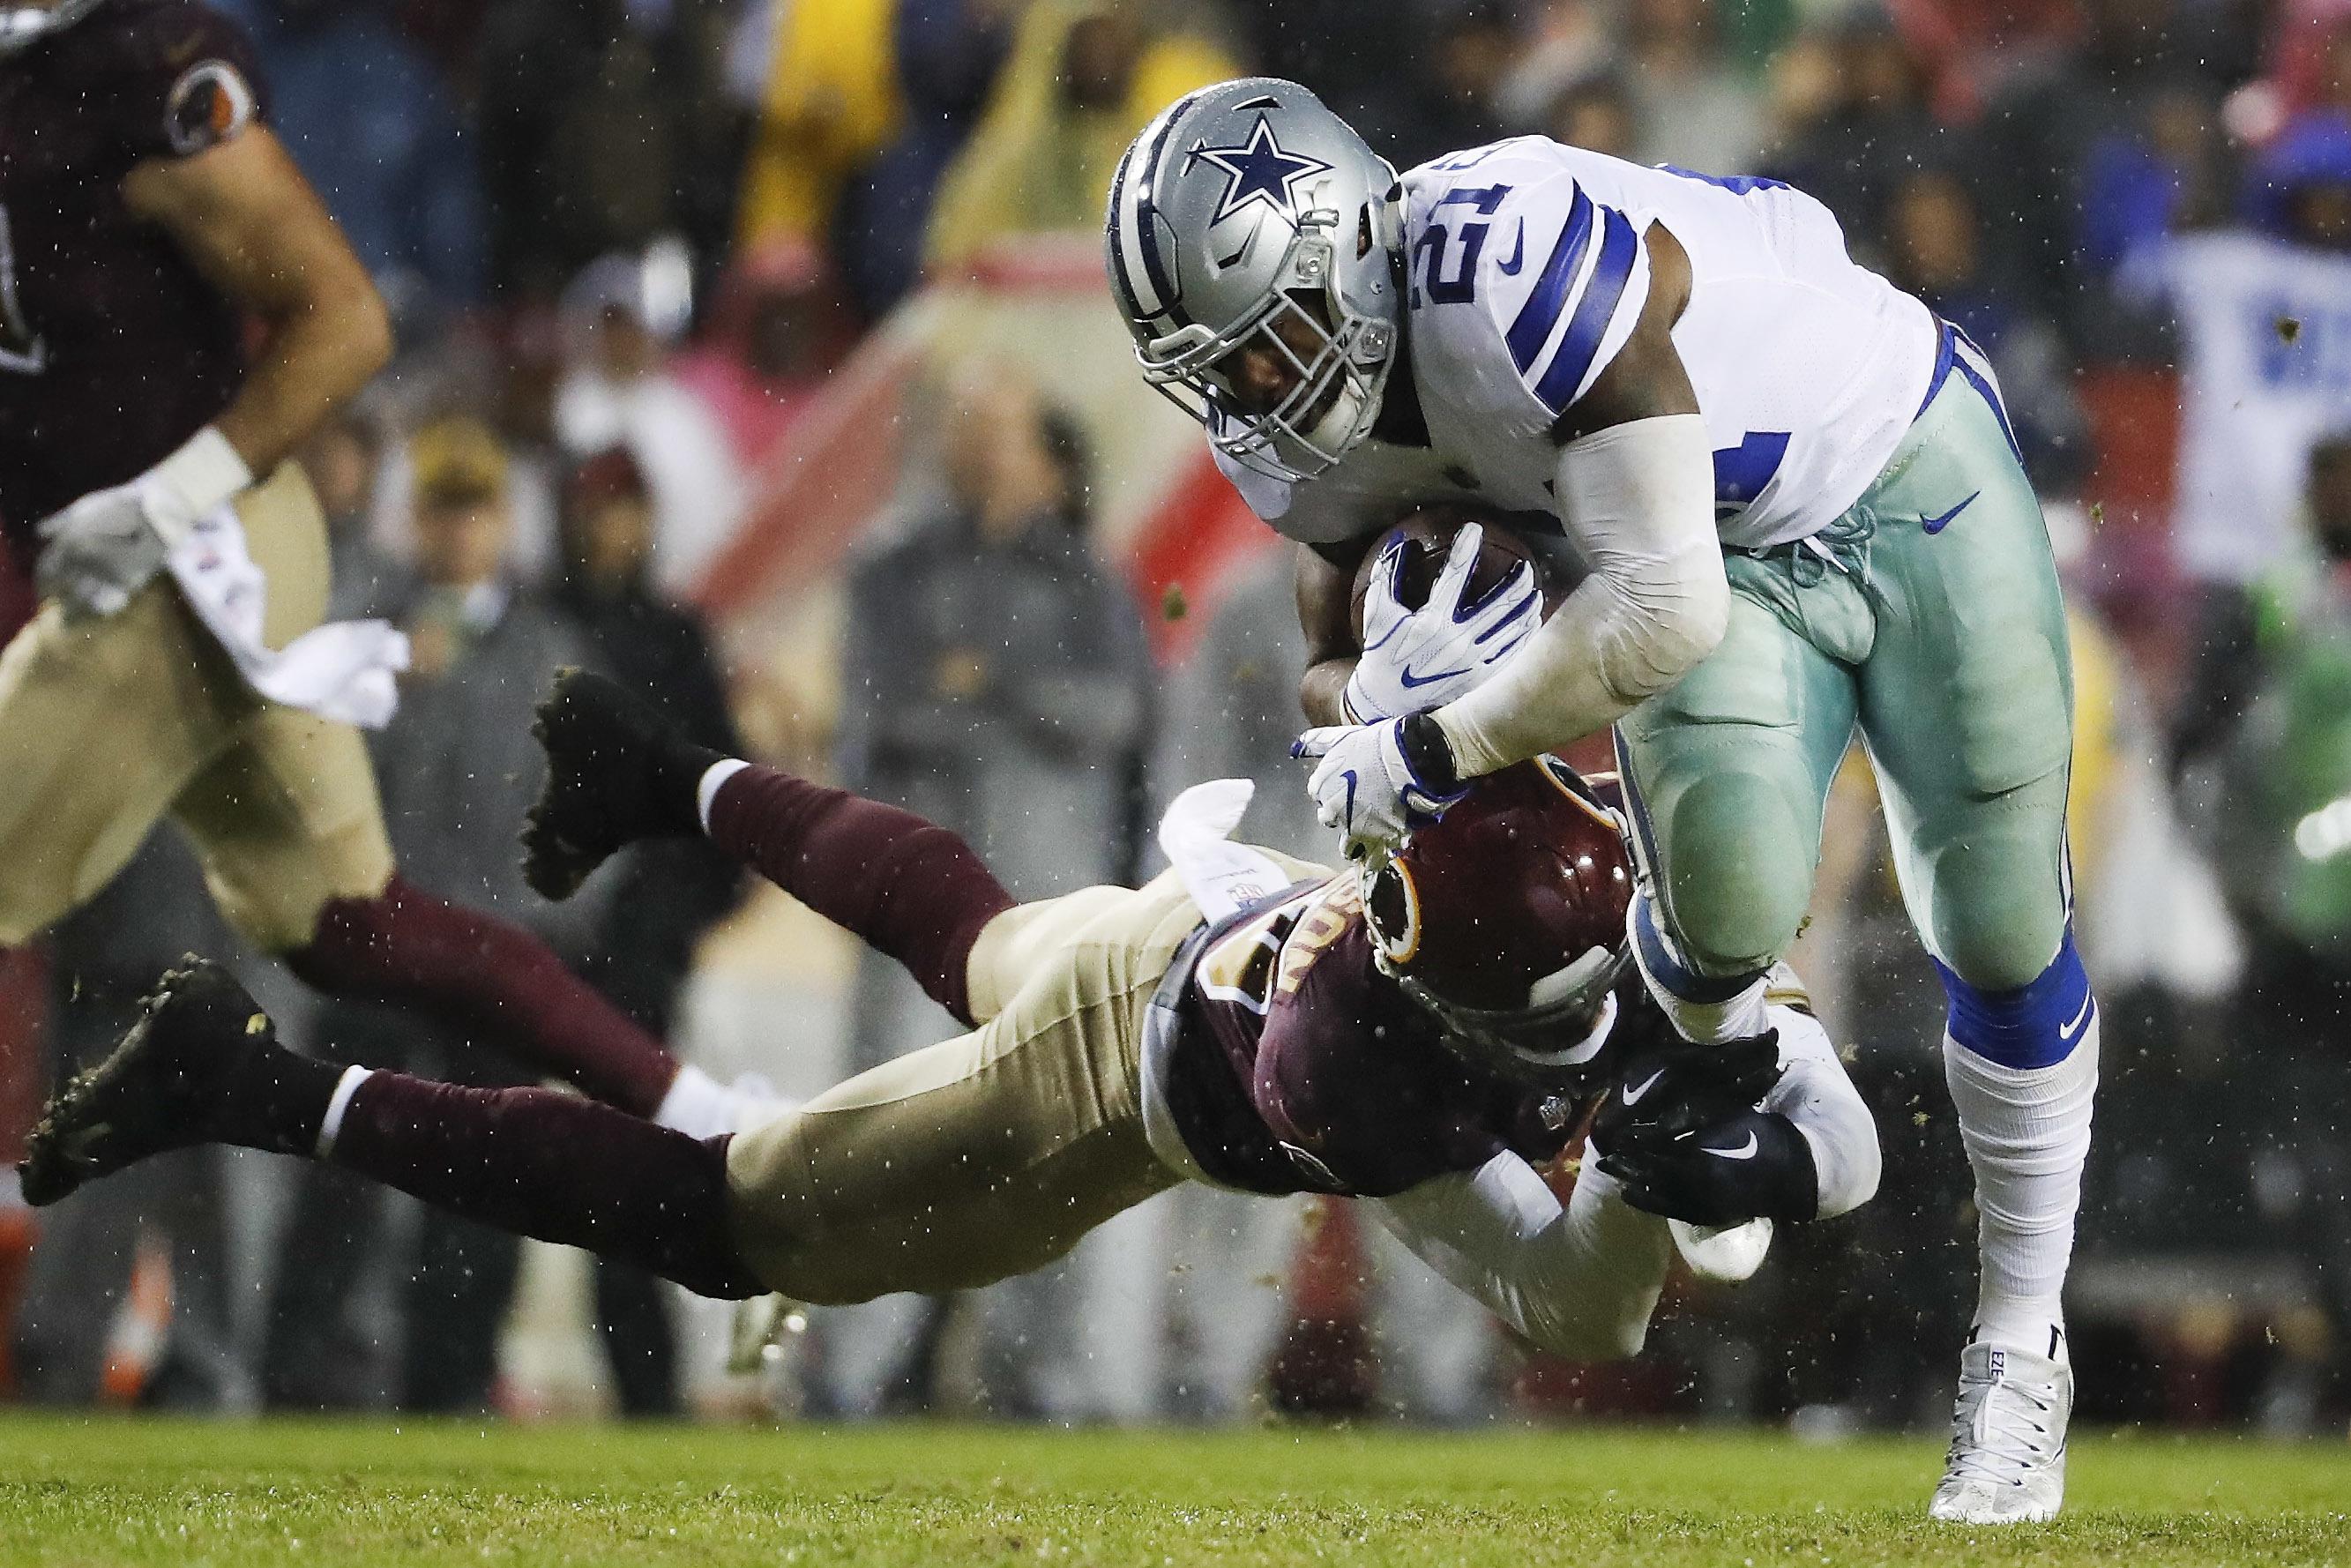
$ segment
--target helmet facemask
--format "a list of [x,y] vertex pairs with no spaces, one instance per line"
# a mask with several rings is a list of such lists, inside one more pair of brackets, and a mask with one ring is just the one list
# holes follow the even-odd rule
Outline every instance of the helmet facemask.
[[1205,426],[1221,462],[1281,481],[1298,482],[1325,472],[1369,435],[1401,338],[1402,189],[1394,167],[1303,86],[1273,78],[1249,78],[1212,85],[1176,101],[1134,138],[1113,179],[1104,219],[1105,267],[1146,380]]
[[1468,1063],[1514,1082],[1562,1093],[1580,1093],[1590,1087],[1591,1071],[1613,1032],[1618,1010],[1616,988],[1633,966],[1629,948],[1591,948],[1560,970],[1533,983],[1524,1008],[1484,1009],[1450,1001],[1391,962],[1377,942],[1374,946],[1375,964],[1397,981],[1405,996],[1437,1022],[1446,1044]]
[[[1332,236],[1341,220],[1333,209],[1315,209],[1303,214],[1275,285],[1252,309],[1219,331],[1195,323],[1138,345],[1137,357],[1147,382],[1206,426],[1214,448],[1252,471],[1296,483],[1328,470],[1369,435],[1394,359],[1394,323],[1350,308],[1336,280]],[[1295,382],[1273,409],[1254,413],[1242,409],[1229,377],[1238,356],[1252,350],[1273,353],[1295,373]],[[1312,346],[1301,353],[1299,339]]]

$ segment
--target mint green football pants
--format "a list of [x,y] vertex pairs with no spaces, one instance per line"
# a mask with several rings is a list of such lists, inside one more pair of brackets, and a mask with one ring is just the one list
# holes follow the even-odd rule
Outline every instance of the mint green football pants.
[[1810,902],[1827,792],[1857,727],[1876,768],[1907,913],[1933,956],[1979,990],[2005,991],[2032,983],[2057,956],[2069,913],[2064,821],[2071,746],[2072,679],[2064,608],[2044,523],[1991,391],[1955,372],[1935,394],[1883,474],[1855,507],[1813,541],[1726,557],[1733,601],[1722,644],[1676,687],[1627,714],[1616,732],[1641,857],[1664,933],[1699,982],[1733,982],[1775,961],[1792,942]]

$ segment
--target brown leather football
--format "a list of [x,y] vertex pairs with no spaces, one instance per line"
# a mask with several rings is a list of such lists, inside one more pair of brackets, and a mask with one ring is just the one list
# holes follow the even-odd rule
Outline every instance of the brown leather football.
[[1393,541],[1401,537],[1405,551],[1397,580],[1397,600],[1409,610],[1425,604],[1460,528],[1472,521],[1484,526],[1479,559],[1468,586],[1472,599],[1501,582],[1520,561],[1533,561],[1541,573],[1543,565],[1522,538],[1499,518],[1468,508],[1433,502],[1406,514],[1375,540],[1358,568],[1353,586],[1350,624],[1359,645],[1362,641],[1364,604],[1374,572]]

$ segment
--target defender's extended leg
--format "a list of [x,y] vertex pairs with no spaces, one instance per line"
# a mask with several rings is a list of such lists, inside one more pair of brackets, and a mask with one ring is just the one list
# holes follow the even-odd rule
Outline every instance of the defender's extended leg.
[[977,1023],[967,977],[967,960],[983,928],[1017,902],[960,836],[913,813],[768,768],[746,765],[714,790],[707,815],[710,838],[797,898],[905,967],[932,998],[966,1025]]
[[1199,915],[1171,876],[1137,890],[1097,888],[1017,910],[990,925],[972,961],[974,1005],[995,1013],[979,1030],[867,1071],[733,1144],[728,1156],[737,1237],[764,1278],[799,1300],[845,1303],[904,1291],[935,1291],[979,1286],[1040,1266],[1068,1251],[1087,1230],[1180,1179],[1152,1150],[1144,1127],[1138,1064],[1143,1018],[1172,956]]
[[639,1264],[705,1295],[742,1298],[764,1290],[736,1254],[727,1221],[725,1140],[699,1141],[591,1102],[536,1089],[475,1090],[319,1062],[282,1048],[267,1018],[224,969],[198,959],[166,976],[142,1018],[107,1062],[77,1079],[50,1103],[23,1165],[25,1195],[37,1205],[55,1202],[81,1185],[165,1150],[211,1141],[329,1159],[454,1212],[526,1236],[584,1248]]
[[565,897],[604,859],[639,839],[703,832],[795,897],[905,967],[932,998],[967,1025],[979,1021],[970,1009],[965,963],[981,928],[1015,902],[959,836],[914,814],[774,770],[724,758],[690,740],[674,720],[602,675],[572,669],[562,673],[538,710],[536,730],[549,764],[548,779],[525,835],[525,872],[532,885],[549,897]]

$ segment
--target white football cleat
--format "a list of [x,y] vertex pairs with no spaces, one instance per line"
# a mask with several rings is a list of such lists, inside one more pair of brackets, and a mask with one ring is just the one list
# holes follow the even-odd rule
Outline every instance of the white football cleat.
[[1758,1218],[1735,1225],[1719,1228],[1702,1227],[1680,1220],[1668,1220],[1668,1228],[1677,1250],[1695,1276],[1708,1282],[1734,1284],[1747,1281],[1759,1270],[1769,1251],[1774,1225],[1769,1218]]
[[2074,1397],[2074,1379],[2062,1330],[2052,1327],[2050,1354],[1977,1341],[1963,1349],[1947,1470],[1932,1499],[1928,1513],[1934,1520],[1977,1524],[2042,1522],[2056,1517],[2064,1500],[2067,1427]]

